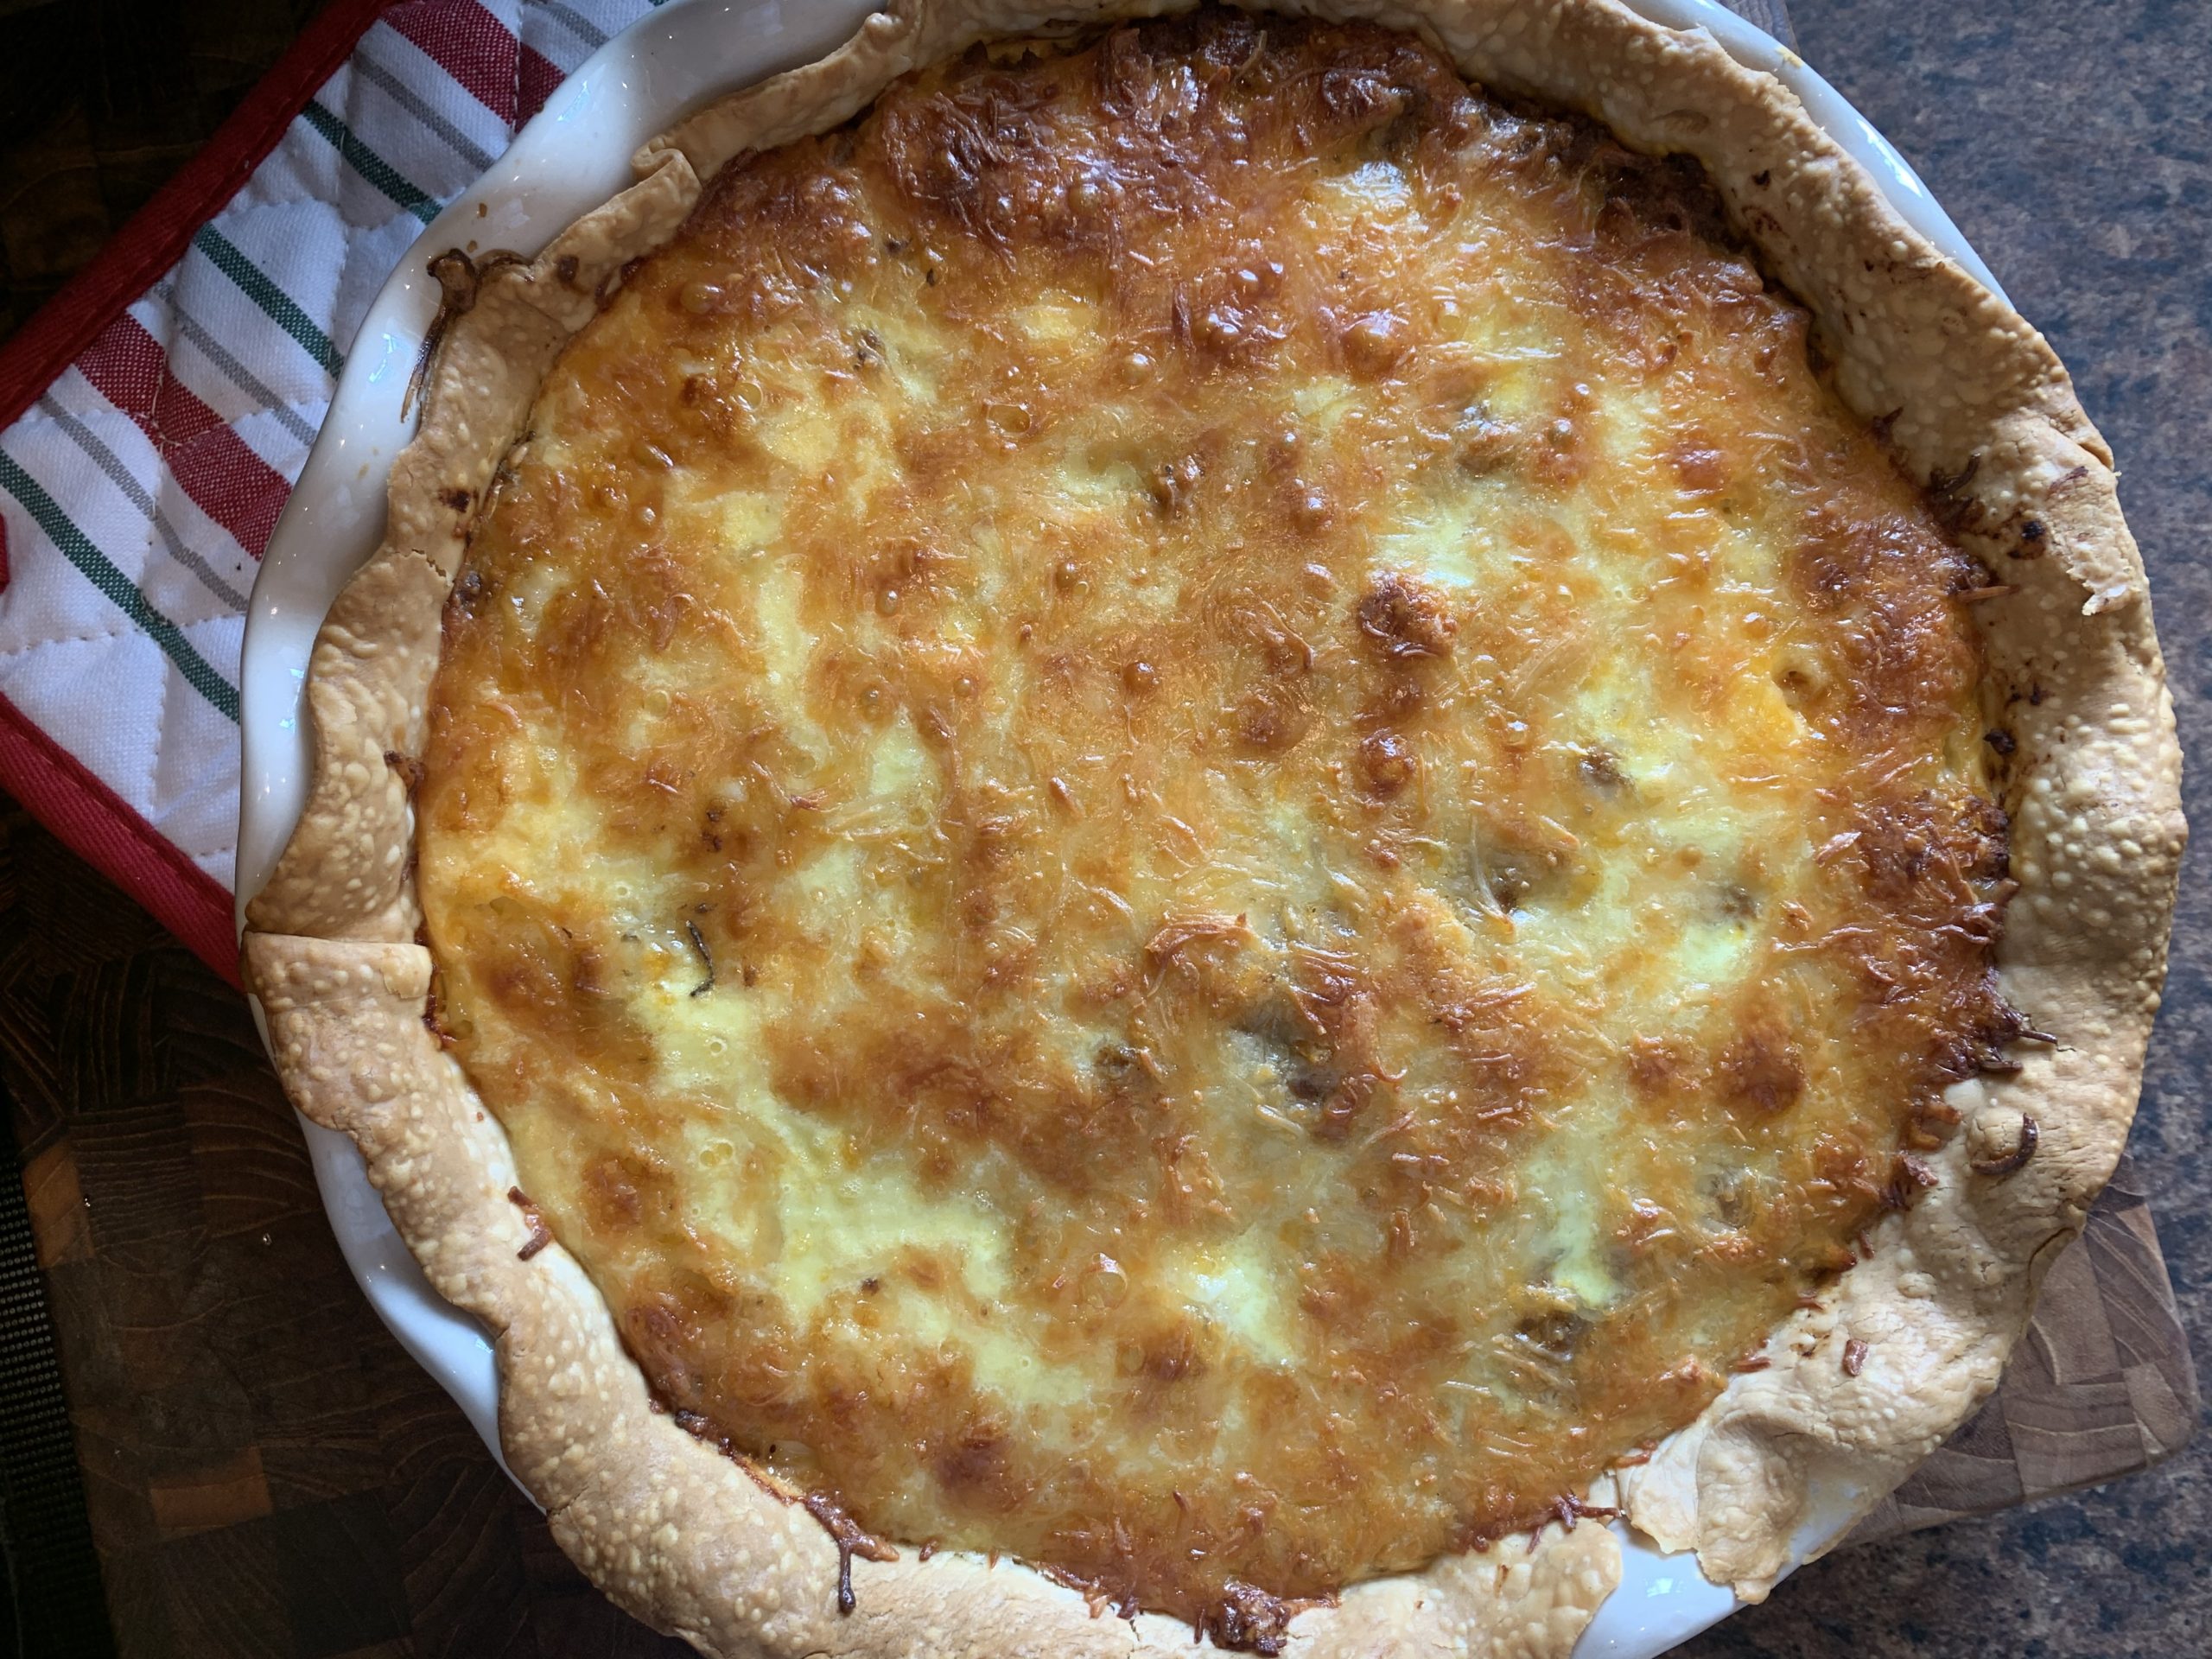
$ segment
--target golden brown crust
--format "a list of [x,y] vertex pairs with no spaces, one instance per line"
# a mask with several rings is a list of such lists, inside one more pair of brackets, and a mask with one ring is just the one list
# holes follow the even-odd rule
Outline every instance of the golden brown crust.
[[408,772],[401,759],[420,754],[423,701],[438,658],[439,620],[450,579],[412,552],[387,548],[346,585],[319,633],[310,660],[307,702],[316,747],[316,764],[302,820],[269,881],[248,907],[249,927],[330,937],[411,940],[420,920],[408,868],[412,826],[408,810]]
[[[2107,453],[2035,331],[1911,233],[1779,86],[1735,64],[1702,35],[1675,36],[1599,0],[1509,4],[1439,3],[1418,7],[1319,7],[1422,29],[1472,79],[1587,111],[1634,143],[1696,155],[1777,270],[1814,313],[1843,395],[1956,502],[1963,543],[2014,592],[1980,607],[1993,691],[2018,746],[2011,772],[2013,869],[2022,884],[1999,958],[2007,995],[2054,1043],[2024,1050],[2019,1076],[1956,1086],[1967,1132],[1929,1159],[1935,1187],[1873,1235],[1872,1257],[1777,1339],[1792,1358],[1734,1382],[1703,1418],[1623,1482],[1634,1520],[1664,1545],[1697,1548],[1708,1573],[1756,1597],[1787,1563],[1792,1534],[1830,1500],[1847,1513],[1866,1507],[1992,1388],[2050,1252],[2072,1235],[2125,1139],[2158,984],[2183,836],[2173,728],[2139,561],[2119,512]],[[519,1234],[482,1126],[419,1018],[428,963],[406,938],[405,830],[381,747],[414,755],[423,652],[365,656],[348,627],[317,655],[359,686],[320,700],[315,802],[253,925],[329,938],[249,938],[249,959],[295,1098],[360,1139],[404,1233],[442,1288],[503,1330],[537,1329],[503,1344],[505,1418],[519,1472],[555,1503],[563,1540],[624,1604],[711,1650],[1020,1651],[1017,1628],[1043,1651],[1168,1643],[1162,1621],[1090,1622],[1079,1600],[1024,1571],[956,1558],[855,1567],[862,1611],[843,1624],[825,1612],[829,1541],[776,1499],[739,1502],[742,1474],[651,1415],[595,1295],[557,1249],[511,1271],[486,1241]],[[1292,1626],[1296,1648],[1319,1653],[1379,1629],[1478,1650],[1563,1653],[1616,1571],[1609,1534],[1590,1526],[1547,1541],[1497,1595],[1480,1557],[1359,1589]],[[893,76],[982,35],[1025,33],[1043,20],[1024,6],[923,4],[876,17],[843,53],[683,124],[668,140],[702,174],[753,141],[817,130],[861,107]],[[460,423],[440,474],[479,491],[514,429],[493,407]],[[422,479],[396,473],[392,524],[448,572],[460,524],[424,505]],[[672,229],[673,214],[615,245],[591,237],[615,265]],[[2012,1173],[1976,1173],[2015,1152],[2024,1113],[2040,1128],[2034,1155]],[[1855,1376],[1837,1358],[1842,1341],[1867,1344]],[[471,399],[441,368],[438,395]],[[466,318],[447,358],[467,361]]]

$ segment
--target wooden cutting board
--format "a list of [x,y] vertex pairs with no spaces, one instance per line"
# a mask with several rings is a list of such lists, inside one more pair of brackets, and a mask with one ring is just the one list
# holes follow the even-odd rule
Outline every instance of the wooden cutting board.
[[2200,1408],[2196,1378],[2146,1204],[2125,1160],[2092,1211],[2082,1238],[2058,1256],[2043,1285],[2031,1327],[2015,1350],[1998,1394],[1855,1530],[1853,1543],[1996,1510],[2144,1470],[2179,1449],[2194,1429]]

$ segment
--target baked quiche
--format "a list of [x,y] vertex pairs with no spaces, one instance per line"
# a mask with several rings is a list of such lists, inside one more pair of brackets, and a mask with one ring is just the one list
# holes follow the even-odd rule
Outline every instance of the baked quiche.
[[2107,1173],[2133,1107],[2181,843],[2173,741],[2146,599],[2103,447],[2034,331],[1905,228],[1783,91],[1713,47],[1599,3],[1423,5],[1370,16],[927,5],[880,14],[834,57],[710,107],[639,156],[640,183],[529,261],[455,250],[420,436],[393,474],[390,541],[334,609],[315,657],[315,793],[246,943],[281,1068],[304,1110],[352,1132],[434,1283],[499,1332],[508,1459],[582,1564],[624,1603],[710,1652],[1357,1651],[1566,1652],[1619,1573],[1616,1516],[1750,1597],[1901,1477],[1992,1386],[2038,1274]]

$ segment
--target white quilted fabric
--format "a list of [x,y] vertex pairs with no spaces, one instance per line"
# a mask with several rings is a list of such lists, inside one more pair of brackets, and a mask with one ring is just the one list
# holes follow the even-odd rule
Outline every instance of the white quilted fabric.
[[203,873],[227,890],[232,879],[238,782],[238,670],[245,599],[276,511],[306,459],[347,347],[370,302],[437,207],[487,168],[556,85],[652,0],[407,0],[383,13],[241,189],[203,228],[181,261],[124,313],[0,439],[0,511],[10,578],[0,595],[0,693],[70,752]]

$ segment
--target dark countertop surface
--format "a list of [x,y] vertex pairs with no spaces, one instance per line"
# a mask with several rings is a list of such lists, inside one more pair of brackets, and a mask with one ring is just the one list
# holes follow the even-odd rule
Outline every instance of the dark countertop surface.
[[[0,1063],[68,1377],[86,1504],[118,1650],[144,1655],[675,1655],[690,1651],[631,1624],[582,1583],[445,1398],[383,1332],[344,1274],[288,1114],[236,996],[20,814],[0,800]],[[2185,746],[2212,754],[2212,12],[2209,0],[1790,0],[1801,50],[1913,161],[2025,314],[2050,336],[2123,467],[2122,499],[2146,558]],[[2212,1441],[2202,1434],[2168,1464],[2107,1487],[1839,1552],[1681,1651],[1693,1656],[2183,1656],[2212,1644]],[[92,251],[280,50],[314,0],[0,0],[0,333]],[[2169,988],[2132,1143],[2201,1373],[2212,1377],[2212,1192],[2196,1172],[2212,1148],[2212,848],[2199,847],[2185,872]],[[18,1642],[0,1604],[0,1655],[98,1652],[103,1631]],[[41,1571],[16,1517],[0,1516],[16,1572]],[[2212,825],[2200,771],[2185,784],[2195,820]]]
[[[2073,372],[2082,404],[2116,452],[2124,509],[2150,567],[2156,613],[2185,748],[2193,764],[2183,787],[2198,838],[2185,867],[2166,995],[2130,1147],[2147,1192],[2200,1375],[2212,1376],[2212,1191],[2202,1173],[2212,1146],[2212,796],[2204,766],[2212,744],[2212,8],[2195,0],[1790,0],[1801,53],[1908,156],[2027,317],[2043,330]],[[1705,1659],[1738,1655],[2091,1656],[2196,1655],[2212,1650],[2212,1438],[2202,1433],[2160,1469],[2097,1490],[1839,1554],[1802,1571],[1764,1606],[1744,1612],[1681,1651]]]

